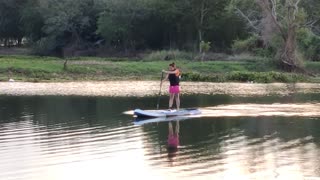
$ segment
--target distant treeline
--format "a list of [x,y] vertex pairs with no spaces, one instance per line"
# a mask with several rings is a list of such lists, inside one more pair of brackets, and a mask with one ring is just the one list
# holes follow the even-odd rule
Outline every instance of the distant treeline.
[[[209,50],[215,52],[241,52],[246,51],[265,56],[275,55],[277,47],[263,43],[264,31],[258,31],[251,27],[253,23],[262,19],[264,15],[258,13],[262,10],[255,8],[251,13],[249,8],[255,4],[256,0],[133,0],[4,0],[0,0],[0,42],[1,46],[20,45],[24,38],[35,54],[43,55],[59,55],[72,56],[82,52],[86,55],[94,54],[98,48],[105,53],[124,52],[129,52],[151,50],[176,49],[197,52],[202,51],[200,42],[210,42]],[[312,17],[319,17],[320,5],[319,0],[306,0],[309,1],[299,5],[306,13],[302,15],[306,26],[298,29],[303,41],[299,46],[312,54],[320,50],[319,26],[320,22]],[[308,59],[315,59],[314,55]],[[274,2],[279,0],[269,1]]]

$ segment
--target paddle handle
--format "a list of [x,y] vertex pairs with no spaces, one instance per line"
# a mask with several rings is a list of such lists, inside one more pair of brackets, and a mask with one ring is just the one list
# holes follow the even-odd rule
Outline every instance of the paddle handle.
[[157,109],[159,109],[160,98],[161,96],[162,82],[164,74],[162,71],[160,83],[160,87],[158,97],[157,105]]

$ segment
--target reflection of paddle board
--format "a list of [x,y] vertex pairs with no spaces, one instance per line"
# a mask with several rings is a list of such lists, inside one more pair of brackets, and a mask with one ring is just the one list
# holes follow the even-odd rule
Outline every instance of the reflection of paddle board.
[[201,114],[201,112],[199,109],[195,108],[186,108],[188,109],[172,110],[144,110],[138,109],[134,110],[134,115],[138,117],[164,117],[181,116],[194,115]]
[[170,117],[153,117],[149,118],[143,117],[136,117],[134,120],[134,124],[137,125],[143,125],[149,123],[163,122],[174,121],[180,121],[194,118],[196,117],[190,116],[174,116]]

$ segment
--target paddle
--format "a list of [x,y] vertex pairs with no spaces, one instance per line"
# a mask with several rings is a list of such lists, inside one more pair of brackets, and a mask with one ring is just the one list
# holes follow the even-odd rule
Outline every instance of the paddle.
[[162,83],[164,73],[162,71],[161,77],[160,86],[160,90],[159,91],[157,105],[157,109],[159,109],[160,97],[161,95]]

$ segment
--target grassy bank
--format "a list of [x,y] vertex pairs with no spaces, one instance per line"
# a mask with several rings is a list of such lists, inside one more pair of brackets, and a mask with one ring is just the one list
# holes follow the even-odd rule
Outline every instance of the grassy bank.
[[[63,69],[64,59],[49,57],[23,56],[0,56],[0,81],[7,81],[11,78],[15,80],[26,81],[70,81],[93,80],[159,80],[161,76],[161,70],[166,69],[168,65],[172,60],[168,61],[162,60],[157,61],[120,59],[116,58],[98,58],[86,57],[69,59],[67,69]],[[318,81],[317,78],[311,78],[296,74],[292,74],[279,72],[270,60],[266,59],[259,59],[255,60],[249,59],[243,59],[235,61],[207,61],[203,62],[186,60],[174,60],[182,72],[183,80],[190,81],[200,81],[223,82],[233,81],[234,82],[245,82],[249,81],[258,82],[299,82]],[[315,71],[319,70],[314,67],[320,67],[320,63],[310,63],[305,66]]]

